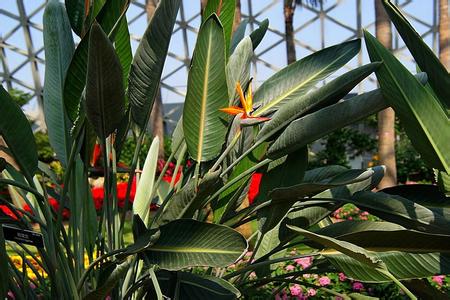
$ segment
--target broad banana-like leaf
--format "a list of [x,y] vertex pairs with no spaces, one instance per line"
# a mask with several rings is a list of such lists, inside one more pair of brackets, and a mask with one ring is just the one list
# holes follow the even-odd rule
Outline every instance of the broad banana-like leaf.
[[450,252],[450,235],[438,234],[431,234],[413,230],[409,230],[400,225],[394,223],[386,222],[354,221],[345,221],[332,224],[315,231],[317,234],[324,235],[349,242],[373,251],[399,251],[420,253],[429,252]]
[[[368,252],[373,256],[383,261],[393,276],[399,280],[403,280],[426,277],[439,274],[448,274],[450,271],[450,257],[448,254],[432,253],[410,253],[394,251],[386,252]],[[349,277],[357,281],[378,283],[392,281],[379,272],[369,268],[365,265],[350,257],[336,251],[323,251],[322,254],[338,269],[343,272]]]
[[[130,58],[131,52],[130,39],[127,26],[123,26],[126,21],[126,17],[120,15],[128,6],[128,0],[109,0],[101,9],[96,17],[96,19],[101,26],[104,32],[108,34],[112,41],[116,40],[116,51],[122,66],[124,77],[128,75]],[[88,61],[89,39],[89,30],[82,38],[76,49],[69,67],[64,84],[64,104],[68,115],[71,121],[75,121],[79,113],[82,94],[86,84],[86,77]],[[119,26],[115,26],[117,22],[121,22]],[[97,3],[102,1],[94,1]]]
[[103,140],[116,130],[125,113],[124,98],[125,98],[122,77],[122,70],[119,60],[112,44],[98,23],[94,23],[90,31],[87,78],[86,85],[86,113],[89,120],[93,126],[97,135]]
[[450,207],[450,198],[445,195],[439,188],[438,186],[429,184],[410,184],[406,185],[400,185],[387,188],[380,190],[380,192],[393,195],[397,195],[407,199],[424,206],[429,207]]
[[437,170],[433,170],[435,171],[435,179],[441,192],[445,193],[446,196],[450,196],[450,174],[442,171]]
[[350,169],[352,170],[347,170],[332,177],[318,181],[304,181],[301,183],[286,187],[279,187],[272,190],[269,196],[275,200],[292,200],[296,201],[306,196],[311,196],[331,188],[342,186],[363,181],[372,177],[375,172],[373,169],[362,170],[358,169]]
[[0,105],[2,112],[2,116],[0,119],[0,134],[6,142],[9,150],[23,173],[30,175],[27,177],[32,178],[38,167],[38,163],[37,148],[30,124],[19,106],[14,101],[0,84]]
[[296,120],[289,125],[275,141],[269,149],[267,154],[270,158],[275,159],[281,157],[298,149],[318,139],[339,128],[349,125],[367,117],[387,107],[387,105],[380,90],[375,90],[351,98],[327,107]]
[[155,98],[157,94],[170,40],[181,0],[162,0],[155,11],[153,16],[136,51],[131,67],[129,80],[128,95],[131,107],[132,117],[135,123],[143,130],[147,125]]
[[233,30],[234,17],[236,4],[236,0],[229,0],[225,1],[221,0],[209,0],[204,10],[203,15],[203,19],[206,20],[213,14],[215,13],[219,18],[223,28],[223,32],[225,37],[225,46],[226,58],[228,58],[230,52],[230,48],[231,38]]
[[133,214],[138,215],[147,227],[149,226],[150,210],[150,206],[152,199],[149,199],[153,193],[153,188],[157,166],[159,145],[159,138],[156,136],[153,140],[151,145],[148,151],[144,164],[141,177],[138,185],[136,191],[135,198],[133,204]]
[[163,269],[172,270],[178,270],[189,267],[200,266],[225,267],[239,259],[247,248],[247,243],[244,237],[236,231],[226,226],[200,222],[189,219],[178,219],[160,227],[161,234],[159,238],[145,253],[149,263],[157,265]]
[[359,52],[361,41],[357,39],[337,45],[326,48],[312,54],[286,67],[269,78],[259,87],[254,96],[254,103],[262,105],[252,114],[255,116],[266,115],[278,109],[283,102],[287,102],[302,96],[319,81],[324,79],[332,73],[343,66]]
[[367,267],[369,267],[375,270],[386,270],[386,266],[384,265],[383,261],[367,251],[363,248],[345,241],[341,241],[333,238],[318,234],[296,227],[288,225],[289,228],[294,231],[301,235],[328,248],[334,249],[354,259],[363,264]]
[[[393,107],[400,119],[413,145],[418,151],[426,162],[432,167],[450,172],[450,129],[450,119],[438,101],[429,90],[424,87],[383,45],[367,32],[364,32],[365,40],[371,61],[383,61],[382,65],[376,72],[377,78],[384,96],[389,105]],[[438,84],[444,84],[441,79]]]
[[248,19],[242,19],[239,25],[234,32],[231,39],[230,50],[230,54],[232,54],[235,50],[237,46],[242,40],[245,36],[246,29],[248,24]]
[[365,78],[379,67],[380,63],[371,63],[350,71],[342,75],[325,85],[305,95],[291,101],[281,106],[277,112],[272,117],[270,121],[266,122],[256,138],[257,140],[262,138],[266,139],[274,134],[289,124],[294,120],[310,111],[319,109],[335,103],[340,100],[346,95],[358,84]]
[[247,86],[250,78],[250,66],[253,55],[253,51],[252,44],[250,37],[245,37],[237,46],[234,52],[230,57],[226,67],[226,77],[227,81],[229,102],[229,106],[235,106],[239,104],[239,98],[237,98],[236,85],[238,81],[243,87]]
[[395,223],[411,229],[432,233],[450,234],[450,215],[444,211],[444,214],[440,209],[428,208],[402,197],[393,195],[386,194],[381,192],[375,193],[365,191],[361,192],[355,193],[351,199],[354,204],[363,209],[383,219],[383,220]]
[[[157,275],[163,294],[167,296],[173,294],[179,295],[179,299],[186,300],[211,299],[222,300],[230,300],[237,299],[241,296],[240,291],[227,281],[218,277],[206,275],[198,275],[187,272],[178,272],[174,273],[166,271],[158,271]],[[177,287],[177,292],[171,288],[175,286]]]
[[85,0],[65,0],[65,4],[68,16],[71,26],[73,30],[78,36],[82,35],[83,28],[85,16]]
[[250,35],[251,41],[252,39],[253,50],[255,50],[262,40],[266,33],[268,29],[269,24],[269,20],[267,19],[266,19],[262,21],[259,26],[258,29],[254,30]]
[[46,61],[44,91],[44,112],[50,143],[60,161],[65,167],[68,160],[71,145],[71,141],[69,131],[71,126],[64,108],[63,98],[64,82],[65,76],[74,52],[74,44],[71,31],[70,23],[63,4],[56,0],[50,0],[45,9],[43,18],[44,34],[44,45]]
[[216,157],[220,152],[226,133],[226,116],[218,110],[228,106],[228,93],[225,72],[225,53],[224,49],[225,45],[223,31],[221,24],[217,16],[213,14],[205,22],[200,29],[192,60],[192,65],[189,73],[188,80],[187,93],[183,113],[183,128],[189,154],[192,158],[198,162],[207,161]]
[[442,105],[447,111],[447,116],[450,111],[450,90],[446,87],[450,86],[450,75],[445,67],[433,51],[423,40],[396,6],[390,1],[382,0],[385,9],[396,28],[421,70],[427,73],[430,85],[435,93],[438,97]]

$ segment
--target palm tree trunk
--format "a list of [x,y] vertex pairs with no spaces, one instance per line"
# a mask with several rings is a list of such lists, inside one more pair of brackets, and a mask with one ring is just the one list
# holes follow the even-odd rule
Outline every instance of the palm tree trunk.
[[448,0],[439,0],[439,57],[443,65],[449,70],[450,68],[450,30],[449,13]]
[[236,2],[233,26],[233,31],[234,33],[239,25],[240,25],[241,21],[241,4],[240,0],[236,0]]
[[284,7],[285,29],[285,33],[287,57],[287,63],[290,64],[296,61],[295,39],[294,35],[293,20],[295,9],[295,2],[292,0],[285,0],[284,3]]
[[[379,163],[386,166],[386,173],[378,187],[380,189],[396,185],[397,183],[395,148],[395,142],[396,138],[395,131],[395,113],[392,108],[388,108],[378,113],[378,147]],[[375,0],[376,28],[376,37],[387,49],[392,49],[392,35],[390,19],[384,9],[381,0]]]
[[[161,90],[162,89],[158,88],[158,92],[154,103],[150,117],[150,125],[152,132],[153,136],[159,138],[159,145],[158,158],[164,159],[164,130],[163,111],[163,107],[161,95]],[[150,21],[153,16],[159,0],[146,0],[146,4],[147,20]]]

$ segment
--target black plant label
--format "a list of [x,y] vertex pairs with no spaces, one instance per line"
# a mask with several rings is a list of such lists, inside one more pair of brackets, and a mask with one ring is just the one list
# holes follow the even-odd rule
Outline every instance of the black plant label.
[[6,240],[13,241],[21,244],[25,244],[34,246],[38,248],[44,248],[43,238],[42,234],[33,231],[21,229],[13,226],[2,224],[5,241]]

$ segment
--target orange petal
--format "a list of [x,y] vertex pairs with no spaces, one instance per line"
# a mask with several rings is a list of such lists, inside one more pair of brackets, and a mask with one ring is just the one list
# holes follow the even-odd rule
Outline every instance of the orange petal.
[[240,101],[242,106],[245,111],[247,107],[245,96],[244,98],[244,94],[241,86],[239,82],[237,82],[236,85],[236,91],[237,91],[240,98]]
[[241,108],[236,106],[232,106],[230,107],[218,109],[221,111],[231,115],[236,115],[240,113],[245,113],[245,111]]

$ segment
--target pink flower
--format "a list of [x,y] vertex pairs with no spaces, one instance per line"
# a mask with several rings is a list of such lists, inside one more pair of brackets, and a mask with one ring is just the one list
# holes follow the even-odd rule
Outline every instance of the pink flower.
[[353,220],[353,217],[350,216],[349,215],[348,220]]
[[301,269],[305,269],[307,268],[311,265],[312,261],[312,257],[305,257],[303,258],[299,258],[294,260],[296,264],[300,265],[303,268]]
[[343,298],[339,296],[337,296],[336,295],[335,300],[343,300]]
[[352,286],[352,289],[355,291],[359,291],[363,289],[364,289],[364,285],[360,282],[354,282]]
[[303,278],[306,278],[307,279],[311,277],[311,274],[303,274]]
[[345,281],[347,278],[345,274],[341,272],[341,273],[338,274],[340,282],[341,281]]
[[15,296],[13,292],[12,291],[8,291],[7,295],[9,298],[10,299],[15,299]]
[[245,255],[246,257],[250,257],[254,254],[253,253],[252,251],[248,251]]
[[294,285],[290,287],[290,292],[292,296],[297,296],[302,295],[303,292],[301,286],[297,284],[294,284]]
[[309,289],[308,290],[308,295],[310,296],[314,296],[318,293],[317,292],[315,289],[311,288]]
[[326,286],[330,284],[331,282],[331,280],[326,276],[322,276],[324,277],[319,278],[319,284],[322,286]]
[[287,265],[285,268],[286,271],[291,271],[295,270],[295,267],[292,265]]
[[436,275],[438,276],[434,276],[432,277],[432,281],[434,281],[436,283],[440,286],[444,285],[443,284],[443,279],[444,281],[445,277],[444,275]]

